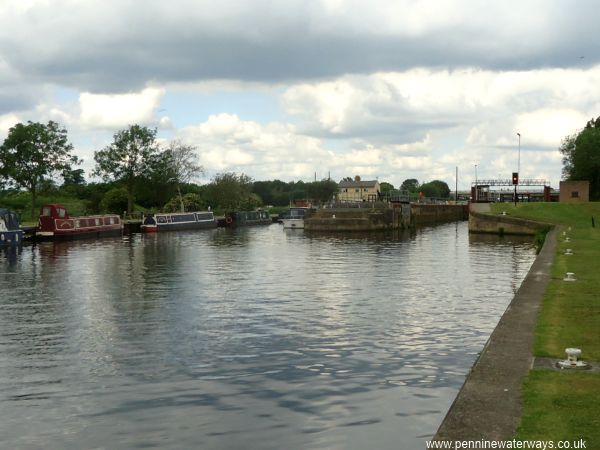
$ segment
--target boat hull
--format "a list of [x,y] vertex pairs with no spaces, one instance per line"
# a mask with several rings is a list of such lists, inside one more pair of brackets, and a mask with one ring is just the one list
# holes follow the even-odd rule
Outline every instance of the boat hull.
[[209,221],[205,222],[176,223],[161,223],[154,225],[141,225],[141,232],[149,233],[171,231],[195,230],[200,229],[205,229],[216,228],[218,222],[214,221]]
[[24,232],[21,230],[10,230],[6,231],[0,231],[0,246],[18,245],[22,243],[24,235]]
[[94,239],[108,237],[119,237],[123,235],[123,228],[120,226],[113,228],[93,228],[84,230],[80,229],[62,230],[58,230],[47,232],[40,231],[35,234],[35,239],[39,241],[48,241],[52,240],[59,241],[77,240],[84,239]]
[[283,219],[281,220],[284,229],[304,229],[304,219]]

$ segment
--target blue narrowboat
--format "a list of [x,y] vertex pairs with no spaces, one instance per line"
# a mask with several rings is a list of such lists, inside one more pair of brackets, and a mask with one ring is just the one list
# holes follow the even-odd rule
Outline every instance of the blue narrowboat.
[[24,231],[20,229],[19,220],[17,214],[14,212],[4,208],[0,208],[0,246],[7,245],[13,245],[22,243]]
[[202,211],[200,212],[168,213],[159,213],[147,215],[141,226],[141,231],[148,233],[163,231],[185,230],[215,228],[217,224],[212,211]]

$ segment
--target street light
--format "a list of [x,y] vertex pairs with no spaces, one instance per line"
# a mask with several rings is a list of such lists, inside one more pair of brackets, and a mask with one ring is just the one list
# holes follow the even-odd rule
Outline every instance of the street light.
[[476,203],[478,198],[478,192],[477,194],[478,188],[477,171],[477,164],[475,164],[475,192],[474,199]]
[[521,139],[521,135],[518,131],[517,133],[518,137],[518,169],[517,171],[519,174],[520,170],[520,153]]
[[518,137],[518,158],[517,177],[516,182],[514,186],[514,202],[515,206],[516,206],[518,199],[517,189],[519,181],[520,171],[520,151],[521,135],[518,131],[517,133]]

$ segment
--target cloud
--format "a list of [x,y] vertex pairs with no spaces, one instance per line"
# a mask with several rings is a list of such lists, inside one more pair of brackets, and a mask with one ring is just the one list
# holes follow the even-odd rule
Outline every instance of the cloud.
[[[147,88],[139,93],[104,95],[100,94],[82,93],[79,99],[79,103],[81,111],[80,120],[82,126],[88,128],[107,128],[111,129],[123,127],[132,124],[148,125],[154,123],[154,113],[157,108],[164,93],[164,89]],[[168,123],[168,118],[162,117],[163,123]]]
[[209,172],[234,171],[250,174],[257,179],[267,179],[280,178],[289,180],[296,177],[304,178],[309,177],[318,168],[320,163],[325,163],[332,159],[333,153],[324,149],[321,140],[296,134],[293,126],[288,124],[274,123],[263,125],[253,121],[245,121],[234,115],[224,113],[211,116],[206,121],[195,126],[183,128],[178,135],[184,142],[197,146],[201,162]]
[[431,147],[430,137],[426,136],[423,141],[404,145],[390,145],[376,146],[364,140],[357,140],[349,144],[350,148],[344,151],[333,151],[328,144],[320,139],[299,134],[295,126],[290,124],[274,123],[263,125],[256,122],[243,120],[236,115],[220,114],[209,117],[207,121],[181,130],[178,135],[183,141],[197,147],[201,163],[213,174],[224,171],[232,171],[250,174],[257,180],[273,179],[278,178],[286,181],[301,179],[307,181],[313,179],[316,171],[318,179],[331,175],[336,180],[346,176],[360,175],[367,178],[371,177],[392,180],[398,184],[414,172],[424,179],[436,171],[432,169],[435,164],[430,155]]
[[0,136],[7,136],[9,129],[18,123],[21,122],[20,118],[16,115],[11,113],[11,114],[0,115]]
[[365,137],[380,143],[392,139],[399,144],[420,140],[433,130],[450,130],[458,128],[470,130],[467,143],[472,146],[489,146],[500,147],[513,144],[516,131],[526,134],[530,145],[550,147],[559,145],[561,138],[582,126],[597,111],[600,94],[600,65],[586,70],[540,70],[516,72],[495,72],[471,69],[458,71],[416,69],[404,72],[377,73],[363,76],[351,75],[332,81],[299,84],[291,87],[283,94],[282,103],[287,113],[301,119],[301,129],[304,133],[332,137]]
[[470,0],[442,3],[431,0],[315,1],[290,0],[283,2],[257,0],[252,2],[180,0],[170,1],[146,0],[142,9],[135,0],[63,0],[59,1],[4,1],[0,16],[0,52],[11,69],[20,75],[46,83],[75,86],[80,90],[95,93],[139,91],[150,82],[159,83],[226,79],[275,83],[289,83],[304,79],[338,78],[343,75],[390,71],[405,71],[416,67],[449,68],[476,67],[503,71],[597,63],[600,56],[595,43],[595,4],[590,1],[578,2],[576,9],[566,2],[529,1],[516,8],[503,2],[482,2]]
[[[454,178],[454,166],[471,167],[478,162],[481,174],[512,170],[517,131],[521,133],[531,173],[560,173],[560,158],[556,157],[561,138],[576,131],[600,111],[600,54],[597,50],[595,2],[584,0],[575,7],[565,2],[534,0],[515,7],[502,2],[411,0],[318,0],[308,3],[301,0],[240,2],[226,0],[216,3],[205,0],[144,1],[144,9],[134,0],[94,2],[90,0],[4,0],[0,9],[0,125],[17,120],[46,121],[52,119],[68,125],[70,134],[88,154],[110,142],[112,132],[133,123],[159,127],[162,139],[180,135],[198,144],[207,170],[243,170],[258,179],[312,177],[315,171],[343,176],[378,176],[399,182],[411,176],[427,181],[433,176]],[[261,110],[261,90],[270,96],[270,111]],[[211,105],[215,91],[228,94]],[[159,114],[161,106],[169,109],[169,116]],[[240,101],[239,92],[254,93]],[[280,92],[281,112],[275,105]],[[191,89],[195,97],[184,103]],[[207,100],[200,108],[192,102]]]

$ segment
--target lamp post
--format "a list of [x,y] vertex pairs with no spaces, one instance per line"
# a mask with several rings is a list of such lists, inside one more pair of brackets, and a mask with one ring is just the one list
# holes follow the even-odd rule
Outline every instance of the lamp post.
[[474,198],[475,202],[477,202],[478,196],[478,188],[477,171],[477,164],[475,164],[475,191]]
[[456,166],[455,184],[455,203],[458,203],[458,166]]
[[516,206],[518,199],[518,195],[517,191],[520,175],[520,151],[521,135],[518,131],[517,133],[518,137],[518,159],[517,174],[517,178],[516,183],[514,187],[514,202],[515,206]]
[[520,171],[520,153],[521,139],[521,135],[518,131],[517,133],[518,137],[518,164],[517,173],[521,172]]

